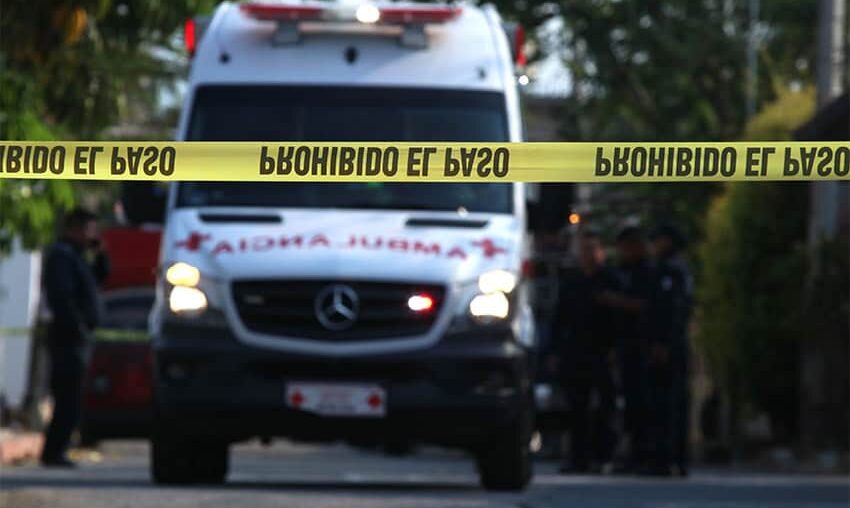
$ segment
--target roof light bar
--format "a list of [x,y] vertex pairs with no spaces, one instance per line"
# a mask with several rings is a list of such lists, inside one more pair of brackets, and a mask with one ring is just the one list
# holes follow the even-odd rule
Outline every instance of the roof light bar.
[[270,21],[289,21],[316,20],[321,19],[323,14],[328,8],[317,5],[256,2],[241,3],[239,7],[244,14],[257,20]]
[[394,6],[378,7],[381,14],[381,22],[392,24],[438,24],[447,22],[457,17],[461,13],[462,9],[456,6],[443,5],[429,6],[406,5],[404,6]]
[[365,24],[371,24],[379,22],[381,19],[381,11],[371,3],[366,2],[359,5],[356,10],[355,15],[356,20]]
[[336,21],[359,21],[365,23],[376,23],[402,25],[440,24],[452,20],[462,12],[462,7],[450,5],[401,4],[381,5],[365,1],[345,17],[344,9],[327,3],[295,3],[260,1],[242,3],[239,7],[244,14],[257,20],[284,22],[292,22],[318,20]]

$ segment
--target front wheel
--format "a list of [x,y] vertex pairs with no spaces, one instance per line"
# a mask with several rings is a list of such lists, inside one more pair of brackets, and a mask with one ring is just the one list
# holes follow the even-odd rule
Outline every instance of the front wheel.
[[488,490],[499,491],[520,491],[525,489],[531,481],[532,475],[532,462],[530,450],[531,424],[527,421],[514,425],[511,429],[492,440],[489,446],[479,452],[477,459],[480,481],[483,487]]
[[229,448],[227,443],[205,439],[192,439],[181,436],[171,436],[161,432],[156,432],[151,440],[151,475],[154,482],[158,484],[178,485],[183,484],[219,484],[224,483],[229,467]]

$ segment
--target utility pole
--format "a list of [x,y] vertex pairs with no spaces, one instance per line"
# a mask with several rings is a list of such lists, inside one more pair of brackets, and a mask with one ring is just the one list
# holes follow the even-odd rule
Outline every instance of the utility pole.
[[[818,21],[817,78],[817,106],[820,111],[842,93],[844,70],[844,53],[846,0],[820,0]],[[811,250],[824,238],[835,238],[838,226],[838,212],[840,185],[836,182],[818,182],[811,185],[811,210],[809,226],[809,244]]]
[[[830,386],[835,345],[834,331],[824,330],[813,330],[811,336],[802,338],[801,347],[800,381],[801,385],[800,416],[800,431],[801,443],[805,452],[815,452],[819,448],[830,445],[830,423],[834,416],[830,413],[835,391]],[[817,36],[817,102],[819,112],[842,94],[845,61],[844,56],[846,0],[819,0]],[[815,182],[810,184],[810,211],[808,227],[808,250],[811,263],[808,276],[807,305],[815,305],[812,296],[817,289],[815,283],[822,268],[820,258],[823,241],[836,239],[839,231],[839,211],[841,187],[840,182]]]

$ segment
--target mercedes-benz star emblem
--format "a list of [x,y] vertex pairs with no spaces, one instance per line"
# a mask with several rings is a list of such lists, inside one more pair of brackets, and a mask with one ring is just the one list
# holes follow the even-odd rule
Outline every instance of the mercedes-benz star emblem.
[[332,331],[341,331],[350,328],[356,321],[359,311],[359,298],[356,292],[349,286],[338,284],[324,287],[317,295],[314,304],[314,308],[316,316],[321,325]]

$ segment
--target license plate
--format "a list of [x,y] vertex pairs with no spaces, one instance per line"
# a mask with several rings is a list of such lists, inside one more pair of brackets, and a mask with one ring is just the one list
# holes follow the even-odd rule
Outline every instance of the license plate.
[[325,383],[304,382],[291,382],[286,385],[285,403],[287,407],[326,416],[353,417],[366,417],[377,418],[384,417],[386,413],[386,392],[381,386],[372,384]]

